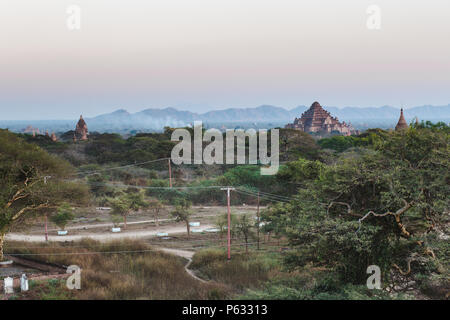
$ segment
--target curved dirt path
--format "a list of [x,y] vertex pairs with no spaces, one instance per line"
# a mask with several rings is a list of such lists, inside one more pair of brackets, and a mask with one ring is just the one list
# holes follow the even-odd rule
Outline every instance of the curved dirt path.
[[185,266],[185,271],[193,278],[203,283],[209,282],[196,276],[194,272],[190,269],[189,268],[192,262],[192,258],[195,253],[196,252],[191,251],[176,249],[162,248],[158,248],[157,246],[157,249],[159,249],[164,252],[182,257],[187,259],[189,261],[188,262]]

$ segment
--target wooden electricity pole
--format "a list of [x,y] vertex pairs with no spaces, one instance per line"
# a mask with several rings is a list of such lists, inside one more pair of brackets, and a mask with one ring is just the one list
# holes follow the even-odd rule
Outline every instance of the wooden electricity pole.
[[221,188],[221,190],[226,190],[227,192],[227,200],[228,218],[227,237],[227,242],[228,256],[228,260],[232,259],[231,258],[231,219],[230,200],[230,191],[235,190],[235,188],[227,187],[225,188]]
[[257,250],[260,250],[260,194],[258,190],[257,205]]
[[[48,213],[45,213],[45,241],[48,242]],[[51,176],[44,176],[44,184],[47,184],[47,180],[51,178]]]
[[48,229],[47,227],[48,223],[47,212],[45,215],[45,241],[48,242]]

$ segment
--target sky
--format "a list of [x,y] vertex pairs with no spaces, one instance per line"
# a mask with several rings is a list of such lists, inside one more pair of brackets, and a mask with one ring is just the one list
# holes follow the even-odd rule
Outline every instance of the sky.
[[[268,104],[290,109],[300,105],[309,105],[316,100],[325,106],[346,106],[363,107],[387,105],[409,107],[424,105],[446,105],[450,103],[450,1],[442,0],[215,0],[0,0],[0,119],[8,120],[69,119],[111,112],[120,108],[135,112],[148,108],[174,107],[178,109],[199,112],[232,107],[253,107]],[[72,29],[77,20],[74,11],[66,12],[72,4],[80,9],[80,29]],[[379,12],[368,10],[374,4]]]

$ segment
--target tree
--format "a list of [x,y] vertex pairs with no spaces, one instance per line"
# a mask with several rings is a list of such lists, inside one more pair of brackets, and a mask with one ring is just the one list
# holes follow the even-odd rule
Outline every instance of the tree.
[[74,216],[72,208],[68,203],[63,203],[58,209],[56,214],[52,215],[49,219],[62,230],[64,230],[66,226],[69,221],[73,220]]
[[280,156],[280,161],[290,161],[303,157],[307,159],[312,160],[320,158],[320,148],[313,137],[309,134],[305,132],[299,130],[291,129],[279,129],[281,153]]
[[155,220],[156,226],[159,226],[159,214],[162,209],[163,209],[163,204],[158,200],[156,199],[149,202],[149,208],[153,213],[153,215]]
[[[228,214],[227,213],[223,214],[216,218],[215,225],[219,230],[220,239],[222,239],[224,234],[227,234],[228,224]],[[232,213],[230,213],[230,232],[231,238],[233,237],[236,231],[235,224],[236,226],[236,215]]]
[[148,203],[145,199],[145,196],[143,191],[137,191],[133,188],[126,196],[126,197],[129,201],[131,210],[135,211],[139,211],[139,210],[144,208],[148,208]]
[[237,230],[237,233],[241,235],[244,239],[245,243],[246,251],[248,254],[248,242],[250,238],[254,238],[254,232],[253,230],[254,224],[251,220],[251,218],[248,214],[244,214],[238,217],[238,218],[235,226]]
[[221,240],[226,231],[227,223],[226,219],[223,218],[223,216],[220,216],[215,219],[215,226],[219,231],[219,236]]
[[288,238],[290,243],[296,250],[287,256],[286,264],[294,268],[310,263],[331,268],[338,273],[343,281],[360,284],[366,280],[365,270],[369,264],[377,264],[386,276],[392,272],[405,276],[434,272],[439,273],[447,268],[440,266],[446,260],[439,260],[440,237],[449,208],[450,155],[448,146],[449,134],[445,127],[428,127],[430,128],[412,127],[403,132],[391,132],[379,136],[379,140],[365,149],[342,153],[330,165],[303,160],[288,164],[286,171],[279,172],[288,182],[290,178],[303,184],[295,199],[288,204],[272,206],[267,215],[271,227],[281,230]]
[[175,208],[171,213],[171,214],[175,219],[178,222],[182,221],[186,223],[187,233],[189,239],[190,235],[190,218],[192,214],[190,210],[191,206],[190,202],[183,199],[183,200],[178,201],[178,203],[175,207]]
[[89,194],[86,186],[69,180],[75,176],[75,171],[69,163],[55,156],[49,154],[37,146],[25,142],[14,134],[6,130],[0,130],[0,180],[3,186],[0,190],[0,261],[3,260],[3,247],[5,235],[31,218],[43,215],[58,208],[64,201],[70,201],[75,205],[86,204]]
[[113,227],[116,228],[117,228],[122,220],[123,219],[121,215],[115,214],[111,214],[111,220],[113,224]]
[[131,213],[139,210],[148,206],[148,205],[144,198],[144,193],[139,191],[140,192],[134,191],[136,192],[131,191],[128,193],[122,193],[119,197],[109,199],[108,201],[112,208],[111,214],[115,215],[119,215],[123,217],[124,225],[125,230],[127,226],[127,216]]

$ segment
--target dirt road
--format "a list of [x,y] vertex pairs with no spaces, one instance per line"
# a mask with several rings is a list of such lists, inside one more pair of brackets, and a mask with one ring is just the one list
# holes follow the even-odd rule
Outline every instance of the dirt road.
[[[77,241],[85,238],[89,238],[100,241],[104,241],[127,238],[132,239],[139,239],[156,236],[159,233],[178,234],[186,232],[186,226],[162,226],[157,229],[153,230],[124,231],[119,233],[105,232],[101,232],[76,235],[57,236],[49,235],[49,241]],[[18,233],[10,233],[6,235],[6,240],[15,241],[40,242],[45,242],[44,235],[29,235]],[[207,224],[198,228],[202,230],[215,227],[213,226],[215,225]]]
[[157,247],[160,250],[164,252],[182,257],[187,259],[189,261],[188,262],[185,266],[185,271],[193,278],[201,282],[205,283],[209,281],[207,281],[196,276],[194,272],[190,269],[189,268],[192,262],[192,258],[195,252],[191,251],[177,249],[173,249]]

